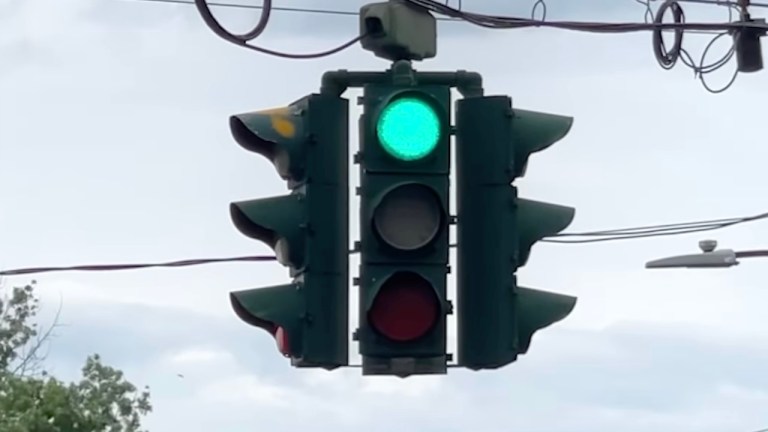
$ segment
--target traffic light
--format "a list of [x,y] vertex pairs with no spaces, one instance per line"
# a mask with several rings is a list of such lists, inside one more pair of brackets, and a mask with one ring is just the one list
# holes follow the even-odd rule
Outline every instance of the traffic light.
[[395,375],[403,377],[413,374],[446,373],[446,315],[451,312],[446,296],[446,280],[448,269],[449,185],[450,163],[450,86],[443,86],[370,84],[364,86],[363,111],[359,121],[360,153],[356,159],[360,166],[360,245],[361,257],[360,276],[357,281],[360,291],[360,326],[356,334],[363,363],[363,375]]
[[279,262],[290,269],[292,283],[284,285],[233,292],[229,295],[235,312],[243,321],[266,330],[276,338],[279,350],[297,367],[319,367],[331,369],[348,364],[348,101],[340,97],[323,94],[312,94],[282,108],[230,116],[230,127],[235,140],[244,148],[262,155],[271,161],[292,192],[286,195],[231,203],[230,210],[234,225],[245,235],[265,243],[273,249]]
[[523,175],[530,154],[544,149],[566,136],[572,124],[572,118],[512,108],[511,99],[505,96],[467,97],[457,103],[456,122],[457,206],[458,220],[457,289],[458,361],[460,366],[476,370],[497,368],[515,361],[518,355],[527,352],[534,332],[566,317],[573,309],[576,298],[517,286],[516,269],[526,264],[533,243],[566,229],[574,217],[574,208],[517,198],[517,188],[511,185],[515,178]]

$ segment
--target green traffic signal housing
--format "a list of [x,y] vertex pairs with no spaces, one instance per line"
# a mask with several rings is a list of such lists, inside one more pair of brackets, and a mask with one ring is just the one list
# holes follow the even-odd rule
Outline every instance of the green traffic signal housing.
[[575,305],[575,297],[518,287],[515,271],[527,262],[531,247],[542,238],[559,233],[571,223],[575,212],[573,208],[517,198],[517,189],[510,184],[524,173],[530,154],[545,149],[566,135],[572,125],[572,118],[512,108],[511,99],[506,96],[467,97],[457,103],[456,129],[458,245],[457,260],[457,289],[458,365],[476,370],[498,368],[515,361],[518,355],[527,353],[534,332],[566,317]]
[[292,191],[287,195],[231,203],[230,212],[234,225],[244,235],[265,243],[274,250],[279,262],[289,268],[292,282],[284,285],[233,292],[229,296],[235,313],[245,322],[265,330],[275,337],[279,350],[297,367],[319,367],[331,369],[348,364],[348,136],[348,101],[337,96],[322,94],[312,94],[282,108],[235,115],[230,118],[230,128],[235,139],[245,149],[261,154],[270,160]]
[[446,315],[451,311],[446,296],[446,279],[448,268],[449,184],[450,86],[405,86],[380,84],[364,86],[364,111],[359,122],[360,152],[357,158],[361,172],[360,239],[361,264],[358,282],[360,290],[360,327],[356,333],[363,362],[363,375],[384,374],[404,377],[414,374],[445,373],[447,365],[446,344]]

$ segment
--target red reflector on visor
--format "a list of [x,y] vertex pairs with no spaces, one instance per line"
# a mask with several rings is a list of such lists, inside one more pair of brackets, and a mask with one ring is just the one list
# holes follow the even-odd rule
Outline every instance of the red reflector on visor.
[[284,356],[288,357],[290,356],[290,352],[289,337],[287,331],[282,327],[278,326],[274,336],[276,340],[276,342],[279,352],[283,354]]

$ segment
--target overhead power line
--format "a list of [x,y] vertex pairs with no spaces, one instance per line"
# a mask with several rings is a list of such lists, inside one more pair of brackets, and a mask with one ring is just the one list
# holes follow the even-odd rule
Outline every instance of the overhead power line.
[[[474,13],[463,10],[461,1],[456,8],[450,6],[450,0],[444,3],[434,0],[404,0],[407,2],[426,9],[438,15],[437,19],[449,21],[462,21],[486,28],[499,29],[515,29],[537,27],[545,27],[597,33],[622,33],[642,31],[652,31],[659,32],[668,30],[679,31],[686,30],[690,31],[723,32],[749,29],[768,30],[768,24],[757,22],[689,23],[682,21],[667,23],[657,20],[634,23],[630,22],[620,23],[568,21],[546,21],[547,8],[544,0],[538,0],[534,2],[530,18],[525,18]],[[273,11],[354,16],[358,13],[354,11],[320,8],[283,7],[274,6],[271,0],[264,0],[262,5],[251,5],[223,2],[208,2],[204,0],[134,0],[149,2],[187,4],[195,6],[208,27],[220,37],[230,42],[258,52],[290,59],[313,59],[332,55],[352,46],[367,35],[361,35],[337,47],[323,52],[307,54],[290,54],[248,44],[261,35],[266,28]],[[225,30],[211,12],[210,7],[221,7],[257,9],[262,11],[257,25],[248,33],[237,35]],[[542,19],[534,19],[540,9]],[[651,0],[636,0],[648,5]],[[686,0],[701,2],[708,0]]]
[[[364,35],[358,36],[334,48],[325,51],[313,53],[288,53],[247,44],[262,34],[269,22],[272,11],[278,11],[323,14],[348,15],[356,13],[338,10],[311,8],[297,8],[272,6],[272,0],[264,0],[262,6],[219,2],[208,2],[204,0],[131,0],[158,3],[170,3],[192,5],[196,7],[201,17],[209,28],[217,35],[227,41],[251,50],[278,57],[293,59],[315,59],[332,55],[351,47],[362,39]],[[210,9],[211,6],[218,7],[257,9],[261,10],[259,20],[253,29],[243,34],[235,34],[226,30],[213,15]]]
[[[542,241],[553,243],[589,243],[632,239],[687,234],[715,230],[739,224],[768,218],[768,212],[750,216],[683,223],[656,225],[640,227],[576,233],[562,233]],[[593,237],[585,239],[571,239],[575,237]]]
[[[464,21],[484,27],[500,29],[511,29],[537,27],[547,27],[578,31],[605,33],[621,33],[657,30],[655,29],[672,30],[678,29],[712,31],[734,30],[742,28],[753,28],[768,29],[768,25],[753,23],[726,22],[718,23],[681,23],[627,22],[621,23],[566,21],[546,21],[546,3],[542,0],[537,0],[532,9],[532,17],[537,15],[537,11],[542,10],[542,19],[512,17],[497,15],[489,15],[465,12],[460,8],[454,8],[435,0],[404,0],[423,7],[442,16],[435,19],[454,22]],[[155,3],[164,3],[196,5],[199,1],[210,7],[221,7],[301,13],[358,16],[358,11],[321,8],[286,7],[268,5],[254,5],[226,2],[191,0],[125,0]],[[768,7],[768,3],[750,3],[756,7]],[[712,0],[711,4],[733,3],[737,2],[724,2]],[[679,0],[700,3],[708,0]],[[635,0],[645,5],[645,0]]]
[[[271,6],[271,11],[280,12],[315,14],[359,17],[359,11],[336,9],[297,7]],[[241,9],[262,10],[266,7],[261,5],[246,4],[230,2],[208,1],[207,4],[210,7],[215,7]],[[547,7],[544,0],[536,0],[531,10],[531,15],[533,19],[538,15],[538,11],[541,11],[542,19],[546,19]],[[191,5],[195,5],[195,0],[124,0],[127,1],[136,1],[152,3],[161,3]],[[463,20],[459,18],[436,17],[436,20],[446,22],[462,22]],[[458,1],[458,10],[462,9],[462,2]]]
[[[284,12],[318,14],[349,16],[358,17],[358,11],[352,11],[332,9],[309,8],[293,7],[271,6],[271,11]],[[260,5],[255,5],[210,1],[206,4],[211,7],[216,7],[242,9],[264,10],[264,6]],[[195,5],[194,0],[127,0],[130,1],[138,1],[152,3],[164,3],[190,5]]]
[[[562,233],[544,240],[551,243],[586,243],[644,238],[649,237],[677,235],[720,229],[742,223],[764,219],[768,218],[768,212],[752,216],[659,225],[585,232]],[[226,262],[264,262],[277,260],[275,256],[240,256],[242,257],[193,259],[160,263],[122,264],[92,265],[21,268],[0,271],[0,276],[8,276],[66,271],[110,271],[164,267],[183,267]],[[574,237],[594,237],[587,239],[571,239]],[[569,239],[565,240],[555,239],[564,237]],[[353,250],[350,254],[358,253]],[[450,247],[456,247],[455,243]]]
[[[654,31],[652,42],[655,57],[662,68],[668,70],[673,68],[679,60],[694,72],[694,77],[700,80],[705,89],[712,93],[720,93],[731,87],[739,74],[739,68],[735,68],[728,82],[722,88],[714,89],[707,84],[706,75],[721,69],[730,62],[737,53],[735,40],[732,40],[729,48],[720,58],[707,65],[706,60],[707,56],[716,42],[725,36],[731,35],[732,31],[723,31],[716,33],[705,47],[698,62],[683,46],[684,34],[688,33],[683,29],[675,29],[672,43],[668,48],[660,31]],[[728,13],[728,22],[749,22],[751,18],[748,10],[748,6],[766,7],[768,4],[751,4],[745,1],[711,0],[667,0],[659,1],[660,4],[655,13],[650,4],[658,0],[634,0],[645,7],[645,22],[662,22],[666,16],[670,16],[675,23],[685,23],[685,14],[682,3],[697,4],[725,8]]]
[[422,7],[437,14],[454,18],[459,18],[471,23],[482,27],[498,29],[514,29],[536,27],[545,27],[596,33],[622,33],[670,29],[721,31],[749,29],[768,29],[765,23],[749,22],[697,23],[675,22],[671,23],[655,22],[645,22],[641,23],[627,22],[621,23],[574,21],[551,21],[496,15],[474,13],[457,9],[434,0],[404,0],[410,3]]
[[0,271],[0,276],[6,276],[64,271],[111,271],[161,267],[183,267],[226,262],[257,262],[276,261],[276,256],[243,256],[239,257],[217,258],[195,259],[158,263],[122,264],[96,265],[85,265],[46,267],[25,268]]

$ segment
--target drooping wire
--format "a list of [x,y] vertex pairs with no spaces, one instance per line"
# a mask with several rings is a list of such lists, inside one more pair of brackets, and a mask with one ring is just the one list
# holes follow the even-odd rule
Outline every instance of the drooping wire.
[[215,34],[224,39],[237,44],[243,44],[256,38],[261,35],[266,28],[270,18],[272,10],[272,0],[263,0],[263,4],[258,22],[252,30],[242,34],[236,34],[225,30],[214,16],[205,0],[195,0],[195,5],[199,13],[206,24]]
[[178,267],[193,266],[213,263],[232,262],[259,262],[276,261],[276,256],[245,256],[241,257],[221,258],[193,259],[160,263],[143,264],[121,264],[99,265],[88,265],[26,268],[0,271],[0,276],[5,276],[51,272],[70,271],[110,271],[125,270],[158,267]]
[[[666,30],[681,28],[691,32],[700,31],[706,32],[745,29],[745,28],[768,29],[768,25],[760,23],[743,23],[739,22],[721,23],[666,23],[656,24],[652,22],[636,23],[579,22],[573,21],[555,21],[547,22],[543,20],[487,15],[465,12],[434,0],[403,0],[415,5],[423,7],[439,15],[436,19],[442,21],[466,21],[484,27],[503,29],[510,29],[536,27],[546,27],[577,31],[605,33],[622,33],[644,31],[649,31],[659,27]],[[357,16],[358,12],[321,8],[302,8],[280,7],[272,6],[273,11],[284,11],[291,12]],[[233,3],[215,2],[210,1],[207,5],[212,6],[251,9],[262,9],[262,6]],[[129,1],[141,1],[163,3],[194,4],[194,0],[125,0]],[[768,3],[751,3],[759,7],[768,7]],[[636,0],[643,4],[643,0]]]
[[[274,6],[271,7],[272,12],[288,12],[312,14],[324,14],[333,15],[352,16],[356,17],[360,14],[355,11],[342,10],[336,9],[292,7]],[[232,2],[228,2],[206,1],[207,7],[215,7],[239,9],[245,9],[262,10],[264,6],[260,5],[243,4]],[[126,1],[137,1],[151,3],[162,3],[188,5],[195,5],[195,0],[123,0]]]
[[[768,24],[743,19],[747,16],[745,3],[738,4],[730,0],[665,0],[654,15],[651,5],[652,0],[635,0],[645,8],[645,23],[613,23],[564,21],[554,22],[532,19],[538,6],[546,7],[542,0],[536,2],[531,19],[482,14],[451,8],[449,4],[445,4],[431,0],[405,0],[410,3],[423,7],[435,13],[464,20],[482,27],[499,29],[504,28],[545,27],[594,32],[613,33],[649,30],[653,31],[653,46],[655,55],[660,65],[665,69],[671,69],[679,59],[694,72],[694,77],[699,79],[707,90],[713,93],[725,92],[735,81],[739,71],[737,67],[728,83],[720,89],[714,89],[706,82],[706,75],[720,69],[736,55],[735,42],[723,57],[707,65],[707,57],[716,41],[729,33],[751,30],[767,30]],[[720,23],[687,23],[681,4],[683,2],[725,6],[729,13],[728,22]],[[693,56],[682,47],[683,32],[718,32],[705,48],[699,61],[694,60]],[[675,39],[671,47],[667,48],[662,37],[663,30],[673,30]],[[672,12],[673,22],[669,23],[663,21],[668,11]],[[739,11],[741,20],[734,20],[734,10]]]
[[[535,1],[531,9],[531,20],[536,20],[536,14],[540,7],[542,10],[542,17],[538,20],[542,21],[546,21],[547,7],[545,0],[535,0]],[[457,6],[455,10],[462,11],[462,0],[457,0]],[[443,5],[450,7],[451,3],[451,0],[445,0]],[[453,21],[456,19],[451,19],[449,20]]]
[[403,0],[409,3],[426,9],[437,14],[462,19],[478,26],[497,29],[513,29],[535,27],[545,27],[579,31],[602,33],[622,33],[653,30],[658,29],[678,29],[712,31],[720,31],[746,29],[768,29],[768,24],[753,22],[697,23],[639,23],[635,22],[627,23],[588,22],[574,21],[541,21],[524,18],[483,14],[470,12],[453,8],[443,3],[433,0]]
[[[547,13],[547,5],[545,0],[535,0],[533,5],[531,9],[531,20],[540,21],[545,21]],[[457,0],[457,6],[455,10],[462,11],[462,0]],[[450,7],[451,5],[451,0],[445,0],[444,3],[445,6]],[[541,18],[539,19],[536,18],[537,12],[541,8]],[[454,21],[458,18],[451,18],[450,21]],[[436,18],[439,20],[441,18]]]
[[[576,31],[603,33],[623,33],[653,30],[657,28],[665,30],[684,29],[691,32],[707,32],[746,29],[768,29],[768,24],[735,22],[725,23],[663,23],[657,24],[652,22],[636,23],[580,22],[574,21],[550,21],[501,16],[495,16],[465,12],[434,0],[403,0],[412,4],[423,7],[439,15],[436,19],[442,21],[465,21],[483,27],[501,29],[511,29],[537,27],[545,27]],[[272,11],[278,11],[354,16],[358,16],[357,12],[344,10],[280,7],[273,6]],[[217,2],[206,2],[208,6],[254,9],[262,9],[262,6]],[[129,1],[141,1],[163,3],[194,4],[192,0],[125,0]],[[544,4],[538,2],[533,6],[537,8]],[[768,8],[768,3],[758,5]]]
[[[359,11],[324,8],[296,7],[275,6],[271,7],[272,12],[285,12],[311,14],[332,15],[352,17],[359,17]],[[255,5],[232,2],[206,1],[207,7],[214,7],[238,9],[246,9],[259,10],[263,9],[263,5]],[[195,5],[195,0],[122,0],[125,1],[132,1],[152,3],[160,3],[189,5]],[[463,21],[459,19],[440,17],[435,17],[439,21],[460,22]]]
[[[768,218],[768,212],[752,216],[683,223],[656,225],[628,228],[584,232],[562,233],[548,238],[541,241],[552,243],[588,243],[642,238],[660,236],[678,235],[718,229],[742,223]],[[242,256],[231,258],[218,258],[192,259],[162,263],[140,264],[79,265],[75,266],[45,267],[22,268],[0,271],[0,277],[5,276],[32,274],[63,271],[112,271],[159,267],[181,267],[224,262],[257,262],[276,261],[276,256]],[[598,237],[589,239],[571,240],[564,240],[554,239],[564,237]],[[360,251],[351,250],[350,255]],[[456,243],[449,246],[456,247]]]
[[[679,59],[694,72],[694,76],[701,80],[703,86],[712,93],[725,92],[735,81],[739,71],[737,67],[730,81],[722,88],[714,89],[707,84],[705,76],[721,68],[731,60],[736,53],[735,42],[723,57],[709,64],[706,63],[706,58],[715,42],[727,34],[746,31],[764,33],[768,28],[768,24],[748,19],[745,2],[738,4],[731,0],[665,0],[655,15],[651,7],[652,0],[635,0],[645,8],[645,23],[606,23],[600,22],[548,21],[476,13],[452,8],[448,5],[432,0],[404,0],[410,3],[427,9],[434,13],[460,19],[482,27],[498,29],[511,29],[531,27],[545,27],[603,33],[622,33],[649,30],[653,32],[653,49],[659,64],[666,69],[672,68]],[[683,2],[725,6],[729,12],[729,22],[717,23],[687,23],[685,17],[681,4]],[[698,63],[682,46],[683,32],[718,32],[706,47]],[[661,35],[664,30],[673,30],[675,37],[673,45],[668,50]],[[663,20],[667,11],[672,11],[673,21],[668,23]],[[733,10],[740,11],[740,20],[734,20]]]
[[638,3],[644,6],[645,11],[644,16],[644,20],[646,23],[650,23],[654,21],[654,14],[653,10],[651,6],[651,2],[654,0],[634,0]]
[[225,29],[212,14],[210,6],[206,0],[194,0],[194,4],[206,25],[218,36],[227,41],[240,46],[262,53],[279,57],[291,59],[315,59],[335,54],[348,48],[360,41],[365,35],[359,36],[335,48],[318,53],[302,54],[285,53],[252,45],[248,43],[261,35],[268,25],[272,10],[272,0],[264,0],[259,20],[252,30],[242,34],[234,34]]
[[[735,43],[732,43],[728,51],[719,59],[710,64],[706,64],[707,55],[714,44],[722,37],[728,35],[729,31],[723,31],[716,34],[705,47],[699,61],[695,61],[690,53],[683,48],[683,38],[685,31],[682,27],[673,31],[674,41],[671,48],[667,48],[660,28],[653,29],[652,45],[656,59],[662,68],[668,70],[673,68],[679,60],[694,72],[694,77],[700,80],[705,89],[712,93],[721,93],[732,86],[738,75],[738,69],[735,70],[730,80],[722,87],[718,89],[714,89],[707,84],[706,75],[722,68],[735,56]],[[652,0],[635,0],[645,6],[645,18],[647,23],[651,18],[654,23],[662,23],[667,12],[671,12],[674,23],[680,24],[685,23],[685,15],[681,2],[707,4],[726,7],[728,11],[728,22],[734,23],[733,11],[739,11],[738,5],[732,1],[714,0],[665,0],[659,7],[654,15],[650,4]]]
[[[553,243],[589,243],[653,237],[677,235],[708,231],[720,229],[734,225],[768,218],[768,212],[751,216],[684,223],[657,225],[632,228],[607,230],[576,233],[562,233],[542,241]],[[567,240],[553,239],[564,237],[596,237],[594,238],[571,240]]]

